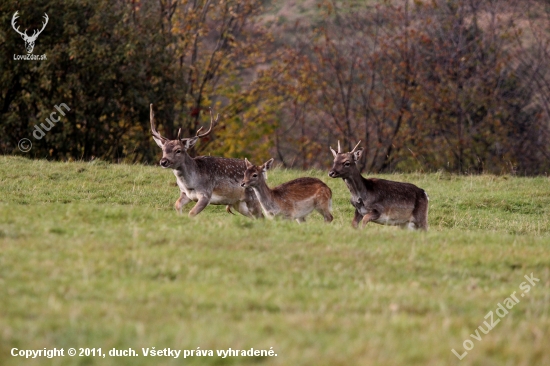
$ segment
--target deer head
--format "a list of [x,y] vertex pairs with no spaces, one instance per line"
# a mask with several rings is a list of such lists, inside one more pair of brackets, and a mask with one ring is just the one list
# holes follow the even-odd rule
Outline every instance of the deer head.
[[181,138],[181,127],[178,131],[178,134],[176,140],[170,140],[160,135],[156,128],[155,123],[153,107],[153,104],[150,104],[150,121],[153,138],[157,144],[163,151],[163,157],[160,161],[160,165],[164,168],[169,168],[176,169],[184,163],[185,156],[188,157],[187,150],[191,149],[196,144],[199,139],[208,135],[211,133],[213,125],[219,120],[219,114],[214,121],[211,108],[210,110],[211,120],[209,131],[201,134],[202,127],[201,126],[197,132],[195,137],[187,138]]
[[13,15],[11,24],[13,28],[17,33],[21,35],[21,36],[25,42],[25,47],[28,53],[32,53],[37,38],[42,32],[47,24],[49,19],[46,12],[44,16],[45,20],[43,23],[42,29],[38,31],[36,29],[33,33],[31,37],[26,34],[27,29],[23,33],[19,31],[19,25],[16,29],[16,20],[19,16],[18,15],[18,10]]
[[245,157],[246,170],[243,179],[241,183],[241,187],[247,188],[248,187],[257,187],[259,184],[264,183],[267,176],[267,171],[273,166],[274,159],[272,158],[260,166],[256,166],[251,163]]
[[328,175],[333,178],[344,178],[349,177],[353,169],[357,170],[355,163],[359,160],[362,154],[363,148],[357,149],[361,141],[359,141],[352,151],[344,154],[341,150],[340,143],[338,140],[338,152],[334,151],[331,146],[330,149],[334,157],[333,165]]

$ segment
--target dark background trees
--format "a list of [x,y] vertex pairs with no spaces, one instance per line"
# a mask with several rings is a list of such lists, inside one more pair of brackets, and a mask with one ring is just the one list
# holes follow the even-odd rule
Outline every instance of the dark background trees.
[[[547,49],[548,19],[541,2],[524,3],[479,1],[448,1],[418,2],[396,1],[379,3],[346,11],[332,2],[325,3],[326,12],[323,25],[299,40],[295,51],[306,61],[288,64],[294,74],[304,74],[305,84],[299,86],[302,118],[305,122],[301,130],[316,130],[316,134],[308,133],[307,146],[315,153],[308,155],[293,149],[298,128],[288,132],[280,128],[277,148],[286,164],[326,166],[331,156],[323,153],[339,139],[347,149],[361,139],[367,152],[362,163],[364,169],[375,172],[402,170],[407,171],[444,169],[459,173],[502,172],[541,174],[549,170],[549,117],[547,107],[548,68],[540,62]],[[297,102],[295,98],[289,100],[286,110],[293,111]],[[290,111],[285,119],[288,125],[294,124],[295,117]]]
[[[43,123],[56,104],[65,103],[72,109],[42,140],[35,140],[27,156],[39,158],[152,162],[159,154],[149,135],[148,104],[154,102],[161,133],[173,138],[180,126],[186,135],[192,135],[201,124],[207,123],[209,106],[221,114],[219,123],[212,138],[198,145],[196,153],[262,159],[275,155],[285,166],[326,168],[332,159],[327,148],[340,140],[344,148],[351,148],[360,139],[366,150],[360,167],[369,172],[447,170],[460,173],[505,173],[542,174],[550,171],[550,84],[548,70],[550,19],[547,6],[541,1],[424,1],[318,2],[301,17],[286,19],[276,7],[285,1],[259,3],[254,0],[202,1],[161,0],[157,1],[103,0],[95,2],[23,1],[0,5],[0,18],[5,26],[0,29],[0,151],[5,154],[19,153],[16,142],[31,135],[34,124]],[[24,54],[23,42],[10,26],[11,16],[18,9],[22,28],[39,27],[44,11],[51,17],[48,25],[37,41],[34,54],[47,54],[48,61],[13,61],[13,54]]]
[[19,21],[24,29],[34,20],[41,20],[42,14],[47,13],[50,19],[45,31],[39,36],[35,49],[35,54],[47,54],[47,61],[27,61],[13,60],[13,54],[23,54],[21,39],[13,36],[11,27],[3,27],[1,60],[2,70],[2,106],[1,117],[2,151],[10,153],[18,139],[30,136],[34,125],[43,124],[56,105],[64,103],[72,109],[55,127],[40,140],[33,140],[32,156],[59,159],[89,159],[97,157],[115,161],[131,155],[136,150],[144,159],[152,157],[145,137],[147,133],[145,123],[148,114],[145,107],[149,101],[162,100],[166,105],[174,91],[175,77],[173,73],[165,73],[172,62],[164,50],[165,39],[159,29],[160,17],[138,15],[130,2],[110,1],[86,2],[74,1],[70,2],[23,2],[2,5],[2,24],[9,25],[12,14],[18,9],[21,15]]
[[[173,139],[181,126],[184,135],[193,135],[199,125],[209,119],[208,108],[213,107],[223,115],[217,131],[223,133],[226,123],[237,129],[242,128],[242,109],[235,106],[241,98],[240,77],[255,64],[257,48],[266,41],[248,41],[255,29],[246,22],[258,11],[254,0],[205,1],[201,0],[185,2],[168,0],[152,1],[99,0],[94,2],[70,1],[25,1],[1,4],[2,38],[0,64],[2,68],[0,111],[0,148],[3,153],[16,153],[18,140],[30,136],[34,126],[45,122],[55,105],[65,102],[72,110],[42,140],[33,140],[33,148],[27,155],[39,158],[90,160],[94,157],[112,161],[153,161],[158,152],[151,141],[149,129],[149,104],[154,103],[162,134]],[[11,16],[19,10],[22,28],[39,26],[44,13],[49,14],[50,22],[38,39],[34,54],[47,54],[47,61],[29,61],[13,60],[13,55],[24,53],[23,42],[10,26]],[[203,143],[198,147],[204,149],[209,143]],[[265,128],[258,133],[270,130]]]

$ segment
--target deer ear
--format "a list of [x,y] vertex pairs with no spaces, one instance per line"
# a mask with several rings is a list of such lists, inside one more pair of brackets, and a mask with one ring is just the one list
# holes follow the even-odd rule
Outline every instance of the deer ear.
[[272,157],[271,159],[264,163],[263,166],[263,171],[266,171],[271,169],[273,164],[274,160]]
[[247,158],[245,158],[245,162],[247,169],[253,167],[253,164],[249,162]]
[[153,138],[157,145],[162,149],[164,145],[164,142],[166,142],[162,139],[158,138],[154,136],[153,137]]
[[363,148],[359,148],[353,152],[353,157],[354,161],[358,161],[360,158],[362,154],[363,150]]
[[185,149],[187,150],[192,148],[196,144],[199,139],[199,137],[194,137],[192,138],[187,138],[181,139],[181,141],[183,144]]
[[267,171],[271,169],[274,161],[274,159],[272,158],[266,162],[261,166],[263,176],[266,181],[268,179],[267,175]]

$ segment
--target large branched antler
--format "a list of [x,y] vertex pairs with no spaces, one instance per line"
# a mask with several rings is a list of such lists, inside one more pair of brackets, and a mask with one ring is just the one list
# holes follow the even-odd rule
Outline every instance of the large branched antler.
[[219,118],[219,114],[218,113],[215,120],[214,120],[212,112],[212,108],[210,108],[210,112],[211,120],[210,126],[208,131],[202,134],[200,134],[200,132],[203,128],[204,127],[200,127],[198,131],[196,133],[196,137],[201,138],[206,136],[210,134],[212,130],[213,125],[218,122]]
[[165,137],[161,136],[159,132],[157,131],[155,123],[155,119],[154,114],[153,105],[151,102],[150,107],[150,119],[151,129],[153,136],[164,142],[168,140]]

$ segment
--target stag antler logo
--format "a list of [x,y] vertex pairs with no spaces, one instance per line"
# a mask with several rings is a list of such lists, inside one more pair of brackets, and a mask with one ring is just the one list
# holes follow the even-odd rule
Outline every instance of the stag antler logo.
[[18,11],[16,11],[12,18],[12,26],[15,31],[22,37],[25,42],[25,47],[28,53],[32,53],[37,38],[41,33],[44,29],[47,24],[49,19],[46,13],[44,14],[45,21],[40,31],[35,30],[31,36],[26,35],[26,28],[24,33],[19,31],[19,25],[16,29],[16,20],[19,16],[18,15]]

